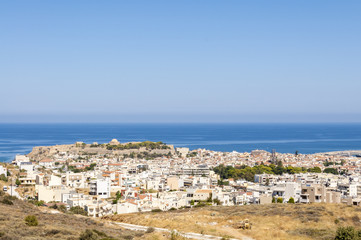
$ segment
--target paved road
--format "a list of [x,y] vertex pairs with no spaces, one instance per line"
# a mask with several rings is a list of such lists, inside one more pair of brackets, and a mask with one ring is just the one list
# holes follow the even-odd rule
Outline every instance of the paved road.
[[[205,235],[196,233],[187,233],[179,232],[176,230],[171,230],[163,228],[155,228],[154,227],[155,231],[165,232],[169,233],[174,232],[178,234],[183,237],[192,239],[203,240],[221,240],[222,238],[223,237],[209,235]],[[135,231],[148,231],[146,230],[150,227],[144,226],[131,224],[118,222],[110,222],[112,223],[120,226],[127,229]],[[244,236],[244,237],[241,238],[241,240],[253,240],[252,238]],[[232,238],[229,240],[236,240],[238,239]]]

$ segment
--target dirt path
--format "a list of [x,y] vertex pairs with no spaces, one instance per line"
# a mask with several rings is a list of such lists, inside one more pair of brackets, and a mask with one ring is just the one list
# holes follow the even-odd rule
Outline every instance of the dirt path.
[[[186,238],[192,239],[203,240],[220,240],[223,238],[222,237],[210,235],[206,235],[197,233],[189,233],[179,232],[176,230],[171,230],[163,228],[158,228],[154,227],[155,231],[171,233],[172,232]],[[141,231],[146,231],[150,227],[144,226],[131,224],[118,222],[114,222],[112,221],[111,223],[122,227],[130,230]],[[244,236],[240,239],[243,240],[254,240],[254,239]],[[236,240],[238,239],[232,238],[228,240]]]

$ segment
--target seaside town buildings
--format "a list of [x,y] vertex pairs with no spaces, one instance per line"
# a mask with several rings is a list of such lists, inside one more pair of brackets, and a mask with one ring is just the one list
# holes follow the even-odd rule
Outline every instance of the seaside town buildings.
[[[200,204],[223,205],[228,206],[250,204],[269,204],[276,201],[283,203],[289,202],[291,198],[297,203],[342,203],[356,205],[360,205],[361,199],[361,189],[360,158],[341,154],[312,154],[308,155],[272,153],[260,150],[256,150],[249,153],[227,152],[219,152],[202,149],[191,151],[186,148],[179,148],[174,155],[159,156],[149,159],[142,157],[115,157],[97,154],[83,155],[78,155],[65,152],[59,152],[43,159],[35,161],[26,156],[17,155],[12,163],[19,169],[18,178],[21,184],[18,189],[26,188],[26,191],[19,191],[22,198],[36,199],[45,203],[62,204],[68,208],[79,207],[87,211],[89,216],[100,217],[105,215],[159,210],[166,211],[172,209],[192,207]],[[330,166],[345,174],[318,173],[312,172],[276,175],[272,174],[256,174],[251,182],[244,179],[227,179],[227,185],[220,184],[222,178],[211,169],[220,165],[236,167],[244,165],[251,166],[268,165],[274,162],[275,158],[286,167],[312,168],[317,167],[322,170]],[[1,166],[0,174],[6,174],[7,170]],[[118,140],[114,139],[109,144],[119,144]],[[84,144],[79,142],[78,146]]]

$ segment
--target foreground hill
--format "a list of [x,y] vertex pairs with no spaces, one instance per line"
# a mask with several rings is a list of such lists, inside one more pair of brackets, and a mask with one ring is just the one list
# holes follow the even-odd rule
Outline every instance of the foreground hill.
[[[271,204],[269,205],[252,205],[229,207],[211,207],[187,209],[155,213],[156,212],[119,215],[110,216],[106,218],[111,220],[147,226],[168,228],[186,232],[194,232],[220,236],[225,238],[230,237],[241,239],[244,235],[254,239],[285,239],[294,239],[299,240],[303,239],[330,240],[335,238],[337,228],[340,226],[352,226],[357,229],[361,228],[361,207],[353,206],[330,204],[311,204],[307,205],[295,204]],[[249,219],[252,224],[252,230],[238,230],[239,222],[245,219]]]
[[[36,206],[4,195],[0,197],[0,240],[17,240],[24,239],[28,240],[49,239],[76,240],[81,239],[104,240],[127,239],[142,239],[147,238],[144,232],[137,232],[121,229],[118,227],[87,217],[77,215],[65,214],[53,210],[51,214],[50,208]],[[38,224],[37,226],[28,226],[24,219],[31,214],[37,218]],[[12,205],[8,205],[11,201]]]

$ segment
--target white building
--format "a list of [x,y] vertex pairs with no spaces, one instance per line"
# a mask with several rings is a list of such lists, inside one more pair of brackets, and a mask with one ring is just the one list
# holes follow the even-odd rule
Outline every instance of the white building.
[[5,174],[3,175],[7,176],[7,169],[2,166],[0,166],[0,175]]
[[109,198],[110,196],[110,179],[108,178],[104,178],[106,179],[100,179],[94,180],[90,182],[90,186],[89,195],[95,195],[100,197],[101,198]]

